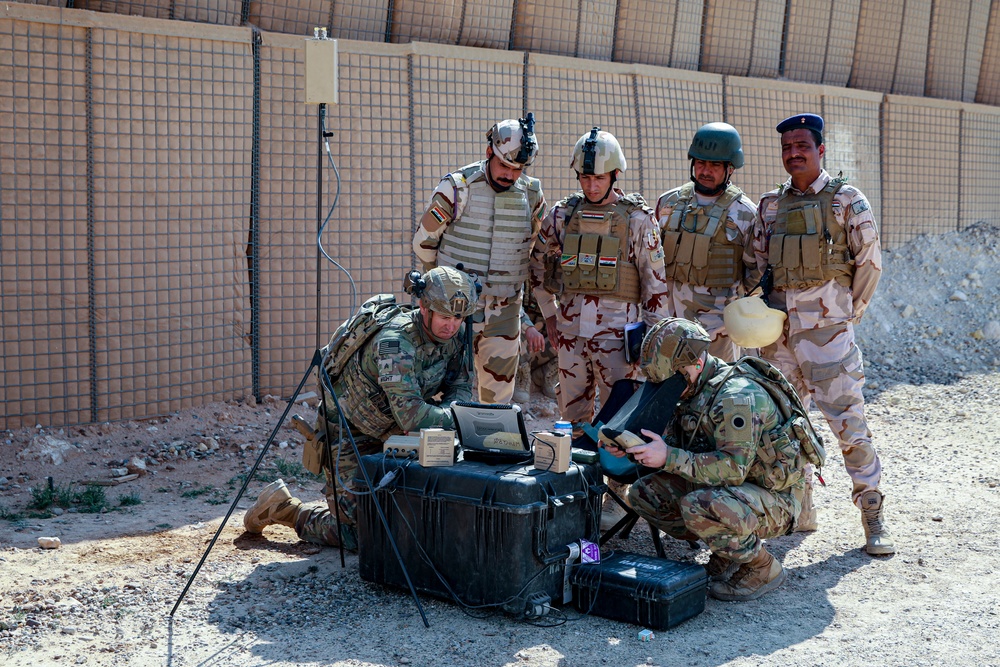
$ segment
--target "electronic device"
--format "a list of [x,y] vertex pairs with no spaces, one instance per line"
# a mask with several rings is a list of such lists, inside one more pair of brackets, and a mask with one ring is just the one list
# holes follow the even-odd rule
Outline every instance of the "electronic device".
[[525,462],[531,459],[532,454],[521,408],[517,405],[501,404],[484,404],[455,401],[450,404],[456,428],[465,459],[497,464]]

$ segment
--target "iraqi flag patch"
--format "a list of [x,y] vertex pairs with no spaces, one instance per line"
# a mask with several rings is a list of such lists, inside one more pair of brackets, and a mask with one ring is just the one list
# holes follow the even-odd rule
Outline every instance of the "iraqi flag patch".
[[617,263],[617,256],[600,256],[598,262],[599,266],[604,267],[616,267]]
[[606,215],[601,212],[587,211],[583,211],[580,215],[581,219],[592,221],[602,221]]

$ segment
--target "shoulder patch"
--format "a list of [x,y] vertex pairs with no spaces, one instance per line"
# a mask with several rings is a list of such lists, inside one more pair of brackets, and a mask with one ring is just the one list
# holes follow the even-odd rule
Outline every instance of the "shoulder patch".
[[385,355],[393,355],[399,353],[400,349],[400,343],[398,340],[391,339],[380,341],[378,347],[378,353],[380,356]]
[[753,413],[749,396],[735,396],[722,399],[721,403],[724,419],[726,438],[732,441],[744,441],[749,440],[752,434]]
[[869,209],[870,207],[868,202],[864,199],[858,201],[853,203],[851,207],[854,214],[857,215]]

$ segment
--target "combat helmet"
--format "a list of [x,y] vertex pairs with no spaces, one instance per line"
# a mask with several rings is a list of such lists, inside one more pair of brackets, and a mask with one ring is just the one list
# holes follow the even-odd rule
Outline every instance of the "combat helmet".
[[579,138],[574,148],[571,164],[571,168],[579,174],[598,175],[616,171],[624,172],[627,168],[627,162],[619,142],[611,133],[603,131],[596,125],[592,130]]
[[692,140],[688,153],[688,158],[692,160],[697,159],[712,162],[729,162],[736,170],[744,166],[744,159],[741,138],[735,127],[724,122],[712,122],[704,125],[697,130]]
[[507,119],[493,125],[486,136],[495,156],[504,164],[511,168],[520,169],[531,165],[538,152],[538,144],[533,130],[535,121],[533,113],[528,113],[525,117],[517,120]]
[[674,375],[680,369],[694,364],[708,348],[712,338],[699,323],[679,318],[665,318],[650,328],[643,341],[640,359],[640,369],[651,382],[662,382]]
[[769,308],[759,296],[753,295],[734,300],[723,309],[723,317],[728,335],[734,343],[745,348],[761,348],[772,344],[781,336],[786,314],[779,310]]
[[468,274],[455,268],[442,266],[434,268],[422,276],[423,287],[420,297],[420,302],[430,310],[451,317],[467,317],[476,311],[477,295],[474,283]]

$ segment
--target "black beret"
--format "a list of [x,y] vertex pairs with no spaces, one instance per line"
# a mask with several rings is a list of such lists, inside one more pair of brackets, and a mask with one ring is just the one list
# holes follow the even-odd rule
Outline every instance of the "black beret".
[[820,115],[805,113],[792,116],[780,122],[776,127],[777,133],[782,133],[798,129],[809,129],[822,133],[824,125],[823,119]]

